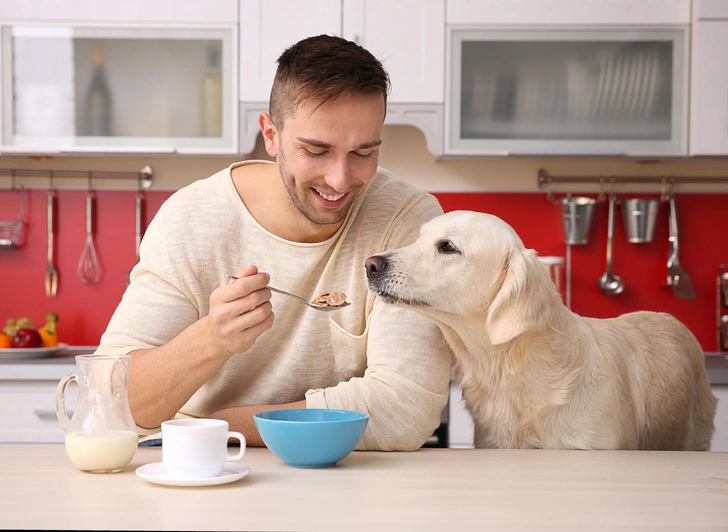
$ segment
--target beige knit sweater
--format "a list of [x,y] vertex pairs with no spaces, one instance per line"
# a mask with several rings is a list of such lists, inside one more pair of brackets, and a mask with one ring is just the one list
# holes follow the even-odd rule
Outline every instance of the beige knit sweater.
[[349,409],[368,413],[371,419],[357,450],[414,450],[420,447],[439,424],[441,412],[447,401],[452,355],[435,325],[411,311],[386,305],[367,290],[364,262],[367,257],[414,240],[421,224],[443,212],[435,198],[400,181],[381,168],[357,200],[339,231],[327,241],[309,244],[286,241],[264,230],[250,214],[234,188],[230,170],[241,164],[269,164],[262,161],[249,161],[235,165],[177,191],[164,203],[146,231],[141,247],[141,260],[132,273],[132,280],[102,337],[98,353],[121,353],[162,345],[209,312],[210,293],[226,281],[223,275],[252,264],[271,275],[271,285],[311,300],[324,291],[344,291],[351,306],[332,313],[316,312],[288,297],[272,293],[275,323],[247,352],[236,354],[188,400],[179,413],[200,418],[220,409],[244,405],[279,404],[306,399],[307,408]]

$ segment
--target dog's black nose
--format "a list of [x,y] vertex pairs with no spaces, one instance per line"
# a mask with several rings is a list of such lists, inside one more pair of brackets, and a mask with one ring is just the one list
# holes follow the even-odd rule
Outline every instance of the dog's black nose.
[[374,278],[379,274],[385,271],[388,265],[388,261],[385,257],[381,256],[373,256],[366,259],[365,263],[365,267],[367,272],[367,276],[370,280]]

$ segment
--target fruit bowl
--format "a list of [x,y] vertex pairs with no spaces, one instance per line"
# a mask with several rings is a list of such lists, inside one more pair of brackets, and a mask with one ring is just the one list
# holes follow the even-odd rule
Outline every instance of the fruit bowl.
[[368,414],[346,410],[320,409],[283,409],[259,412],[254,415],[254,420],[257,430],[268,449],[290,466],[308,468],[332,467],[351,453],[363,435],[369,419]]

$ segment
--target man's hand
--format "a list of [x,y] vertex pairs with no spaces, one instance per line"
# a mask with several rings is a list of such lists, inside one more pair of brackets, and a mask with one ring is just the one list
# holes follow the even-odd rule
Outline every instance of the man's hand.
[[233,407],[215,412],[208,417],[214,419],[220,419],[228,421],[231,430],[243,433],[246,438],[246,443],[248,447],[263,447],[265,446],[255,426],[253,417],[255,413],[268,410],[286,409],[293,408],[306,408],[306,400],[297,402],[277,405],[260,405]]
[[238,278],[215,290],[210,296],[210,310],[207,320],[210,338],[220,347],[231,354],[244,352],[252,346],[261,334],[271,328],[275,319],[270,301],[271,292],[265,288],[270,279],[269,274],[259,272],[255,266],[250,266],[235,273]]

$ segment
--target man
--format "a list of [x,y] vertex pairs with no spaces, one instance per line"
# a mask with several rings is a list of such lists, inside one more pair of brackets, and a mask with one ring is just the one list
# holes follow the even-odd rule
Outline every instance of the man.
[[[161,422],[175,416],[213,417],[228,420],[232,429],[245,433],[249,446],[262,445],[252,415],[260,410],[297,407],[347,409],[369,413],[371,419],[357,450],[416,450],[435,430],[448,397],[451,355],[437,328],[411,311],[386,306],[367,291],[364,264],[366,257],[413,240],[421,224],[443,212],[433,197],[393,178],[377,164],[390,80],[378,60],[358,45],[337,37],[321,36],[303,40],[282,53],[271,94],[269,113],[262,113],[259,122],[267,151],[277,162],[244,161],[178,191],[164,204],[148,228],[130,284],[101,341],[98,353],[133,353],[127,382],[131,410],[142,435],[157,431]],[[334,312],[320,312],[265,288],[268,284],[311,300],[323,292],[343,291],[351,305]],[[226,284],[226,273],[239,278]]]

